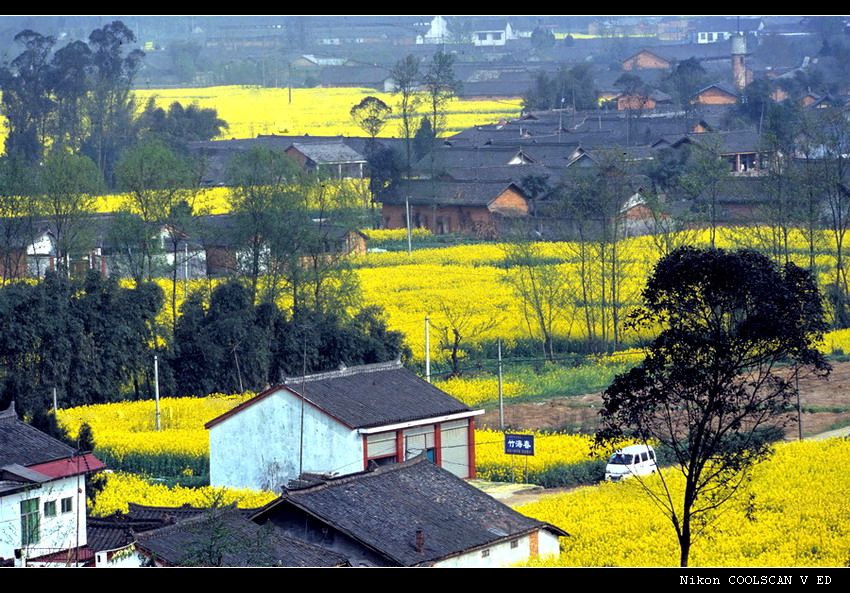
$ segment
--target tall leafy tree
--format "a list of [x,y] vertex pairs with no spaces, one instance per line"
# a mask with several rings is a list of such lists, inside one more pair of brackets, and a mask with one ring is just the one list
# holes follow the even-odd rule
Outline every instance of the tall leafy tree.
[[412,158],[411,144],[415,131],[415,112],[420,100],[418,93],[421,75],[419,58],[409,55],[397,62],[391,70],[390,75],[394,84],[394,92],[399,98],[398,113],[401,119],[401,134],[405,141],[405,174],[410,177]]
[[439,49],[433,56],[422,77],[422,86],[426,94],[431,116],[431,126],[435,137],[439,136],[445,129],[445,108],[447,103],[461,91],[462,83],[457,78],[454,71],[455,56]]
[[378,135],[387,123],[387,119],[392,112],[392,110],[385,102],[378,98],[373,96],[367,96],[356,105],[351,108],[350,115],[360,128],[364,130],[373,142]]
[[112,185],[114,181],[113,171],[123,150],[135,141],[134,115],[135,103],[131,90],[133,81],[140,67],[144,54],[141,50],[128,48],[136,41],[133,33],[122,21],[115,21],[93,31],[90,35],[88,44],[91,51],[91,90],[89,94],[87,109],[91,128],[82,149],[97,165],[108,184]]
[[758,435],[763,428],[780,426],[789,419],[786,411],[796,393],[795,376],[806,369],[824,375],[830,369],[817,347],[826,326],[821,298],[812,275],[791,264],[782,268],[754,251],[727,252],[719,249],[680,248],[659,261],[643,290],[643,306],[631,318],[632,326],[662,328],[641,364],[616,379],[603,395],[601,441],[628,436],[639,441],[658,443],[671,452],[675,469],[652,480],[639,479],[672,524],[679,544],[681,566],[688,566],[693,539],[706,531],[719,510],[740,491],[752,466],[769,453],[768,444]]
[[82,250],[87,238],[87,232],[94,209],[95,197],[103,187],[99,171],[94,163],[86,156],[76,155],[57,150],[48,156],[41,171],[40,184],[39,211],[49,222],[54,235],[58,267],[70,274],[68,266],[70,259]]
[[78,152],[87,133],[87,118],[86,103],[90,89],[92,61],[92,51],[84,41],[74,41],[55,52],[50,64],[49,82],[55,102],[55,121],[52,127],[52,137],[54,148],[60,148]]
[[19,158],[5,156],[0,159],[0,286],[11,279],[26,274],[26,249],[33,239],[35,234],[34,219],[38,212],[37,203],[29,197],[35,193],[35,174],[32,168]]
[[146,277],[150,280],[155,270],[154,255],[159,247],[148,238],[159,233],[166,223],[173,208],[179,203],[190,198],[193,179],[190,168],[186,161],[157,139],[148,139],[126,152],[122,157],[116,169],[119,187],[127,192],[132,209],[139,217],[146,228],[141,249],[145,263]]
[[271,271],[265,259],[269,254],[269,245],[276,233],[283,233],[282,243],[298,252],[301,228],[307,220],[293,220],[290,215],[299,210],[300,200],[294,190],[302,174],[295,161],[285,154],[260,147],[256,147],[251,150],[234,156],[227,171],[231,187],[230,200],[231,211],[235,219],[235,246],[247,248],[247,275],[249,279],[251,302],[256,303],[259,296],[259,280],[263,271]]
[[50,93],[50,54],[55,43],[55,38],[42,35],[31,30],[24,30],[16,35],[14,41],[23,45],[24,50],[6,66],[0,69],[0,86],[3,91],[0,106],[7,121],[6,154],[32,164],[39,162],[45,151],[50,119],[55,104]]

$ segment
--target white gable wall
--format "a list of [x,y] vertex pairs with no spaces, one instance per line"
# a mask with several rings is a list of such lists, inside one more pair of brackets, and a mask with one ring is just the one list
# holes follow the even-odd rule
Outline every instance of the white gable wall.
[[[301,400],[287,390],[281,389],[210,428],[210,484],[216,487],[222,486],[269,490],[277,492],[290,480],[298,477],[301,416]],[[308,403],[304,403],[303,441],[304,445],[303,472],[336,472],[341,474],[363,471],[362,437],[356,430],[352,430]]]
[[[39,539],[25,550],[27,556],[34,557],[77,547],[77,541],[81,547],[87,543],[85,505],[85,477],[80,475],[78,493],[78,477],[63,478],[46,483],[26,491],[15,493],[0,497],[0,557],[13,559],[15,550],[22,548],[21,527],[21,501],[38,498],[39,526]],[[48,518],[44,513],[44,504],[50,501],[55,502],[56,515]],[[62,513],[62,498],[72,498],[72,507],[70,511]]]
[[511,541],[504,541],[493,545],[487,548],[473,551],[437,562],[435,567],[452,568],[467,568],[504,567],[526,562],[534,557],[533,550],[532,538],[537,538],[538,552],[539,557],[548,557],[557,556],[560,551],[557,535],[545,529],[541,529],[534,533],[515,539],[516,544],[514,548]]

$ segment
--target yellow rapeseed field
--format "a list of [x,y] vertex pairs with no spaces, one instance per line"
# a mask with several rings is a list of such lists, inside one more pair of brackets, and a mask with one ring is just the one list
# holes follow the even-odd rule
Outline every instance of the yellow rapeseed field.
[[[402,332],[415,360],[424,361],[424,321],[427,314],[431,322],[431,359],[436,362],[444,362],[451,352],[440,344],[444,329],[448,327],[447,310],[469,318],[467,327],[489,326],[486,330],[466,339],[461,346],[478,345],[501,338],[507,347],[530,335],[521,304],[508,281],[509,272],[504,268],[505,244],[485,243],[436,248],[415,249],[409,256],[406,251],[375,252],[353,257],[349,260],[359,280],[365,305],[380,305],[385,311],[389,329]],[[620,318],[639,302],[640,292],[659,255],[651,237],[625,239],[620,245],[625,267],[620,296],[625,306]],[[574,283],[578,282],[577,245],[569,242],[549,242],[541,245],[540,255]],[[566,314],[555,324],[556,336],[579,340],[585,337],[585,329],[580,308],[566,307]],[[827,353],[837,352],[850,353],[850,330],[840,330],[827,334],[822,349]],[[163,327],[171,327],[171,280],[162,278],[156,280],[167,296],[158,319]],[[742,229],[719,229],[717,245],[733,249]],[[405,239],[405,230],[365,230],[366,234],[379,241]],[[833,259],[822,255],[818,260],[821,287],[832,281],[828,271]],[[189,292],[200,290],[208,292],[222,280],[199,279],[188,282]],[[188,286],[179,280],[177,295],[178,312]],[[707,231],[696,236],[695,245],[708,245]],[[628,342],[647,337],[625,332],[624,339]],[[413,239],[427,236],[427,232],[418,229]],[[636,363],[641,356],[637,353],[628,358]],[[466,402],[475,406],[475,398]]]
[[91,405],[59,410],[57,420],[75,438],[82,423],[87,422],[92,429],[97,452],[106,456],[109,462],[120,467],[153,471],[169,475],[202,473],[208,466],[209,449],[208,436],[203,424],[255,395],[250,392],[238,395],[215,394],[202,398],[161,398],[161,431],[155,430],[155,402],[150,400]]
[[[476,407],[486,401],[492,401],[498,397],[498,379],[491,377],[468,378],[454,377],[443,381],[435,381],[434,385],[471,407]],[[504,399],[510,399],[523,394],[523,385],[515,381],[503,381],[502,390]]]
[[503,432],[478,429],[476,433],[476,457],[479,468],[485,468],[478,477],[489,478],[487,468],[515,466],[539,471],[557,464],[567,464],[582,463],[607,454],[609,449],[595,453],[593,449],[593,436],[577,434],[556,434],[534,433],[523,431],[518,432],[535,435],[535,449],[534,456],[525,457],[505,454]]
[[[352,120],[349,110],[367,96],[377,96],[396,111],[397,100],[393,95],[368,89],[348,88],[326,88],[292,89],[292,103],[287,89],[250,86],[219,86],[199,88],[156,89],[140,89],[135,91],[139,110],[143,109],[149,98],[153,98],[158,106],[165,108],[176,101],[185,106],[195,103],[204,108],[216,108],[220,117],[230,124],[219,139],[252,138],[262,134],[295,135],[354,135],[361,136],[365,134]],[[517,99],[491,100],[468,100],[454,99],[447,105],[447,121],[445,133],[450,134],[469,127],[517,117],[521,110],[521,101]],[[399,137],[399,121],[396,117],[390,120],[380,136],[387,137]],[[4,118],[0,117],[0,150],[4,144],[7,131]]]
[[[194,103],[204,107],[217,109],[219,116],[230,124],[220,138],[251,138],[261,134],[296,135],[364,135],[363,130],[356,125],[350,115],[351,108],[367,96],[377,96],[396,112],[397,98],[390,94],[363,88],[293,88],[291,104],[288,90],[284,88],[267,88],[252,86],[217,86],[219,87],[137,90],[136,95],[141,107],[153,96],[158,106],[166,107],[176,100],[185,106]],[[495,122],[501,119],[518,117],[521,109],[521,101],[517,99],[497,100],[469,100],[453,99],[447,106],[446,133],[453,133],[471,126]],[[390,119],[381,134],[384,137],[399,137],[399,119]],[[424,103],[420,112],[425,113]]]
[[[833,439],[825,441],[805,441],[777,445],[773,456],[754,468],[751,484],[733,501],[724,506],[704,536],[695,540],[690,557],[692,566],[845,566],[850,558],[850,483],[841,460],[850,458],[850,439]],[[551,497],[519,508],[521,512],[562,527],[571,535],[561,540],[561,557],[538,564],[564,566],[675,566],[678,562],[678,546],[673,528],[635,479],[620,483],[606,483]],[[678,486],[675,469],[664,474]]]
[[123,472],[107,473],[105,488],[97,496],[94,506],[90,509],[93,516],[106,516],[117,512],[124,513],[128,512],[128,504],[132,502],[140,505],[174,507],[186,505],[197,507],[208,507],[214,504],[226,505],[235,503],[239,508],[257,508],[266,504],[277,496],[272,492],[206,487],[197,488],[173,487],[153,483],[141,476]]

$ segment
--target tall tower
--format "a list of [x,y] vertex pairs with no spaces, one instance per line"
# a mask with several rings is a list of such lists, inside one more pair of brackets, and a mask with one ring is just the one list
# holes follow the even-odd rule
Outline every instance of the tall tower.
[[746,42],[746,38],[743,33],[739,32],[732,37],[732,71],[735,88],[739,93],[743,91],[747,85],[747,75],[745,62],[745,58],[747,51]]

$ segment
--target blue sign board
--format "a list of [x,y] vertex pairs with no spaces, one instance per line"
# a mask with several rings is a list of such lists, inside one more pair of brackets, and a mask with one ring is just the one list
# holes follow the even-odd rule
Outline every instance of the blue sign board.
[[505,454],[534,456],[534,435],[518,434],[505,434]]

